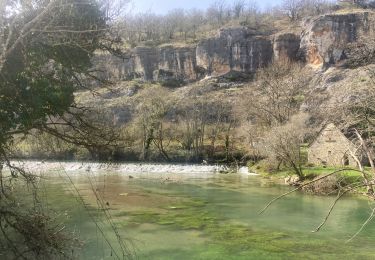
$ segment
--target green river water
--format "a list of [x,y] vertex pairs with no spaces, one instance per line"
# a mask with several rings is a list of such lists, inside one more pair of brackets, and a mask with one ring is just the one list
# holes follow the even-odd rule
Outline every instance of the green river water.
[[[271,199],[291,188],[274,184],[259,177],[253,176],[212,174],[204,177],[183,173],[183,178],[177,174],[162,175],[158,176],[129,178],[128,174],[113,173],[104,171],[93,175],[84,173],[75,175],[70,180],[65,176],[50,174],[43,184],[51,207],[65,214],[69,227],[75,231],[84,244],[81,250],[75,253],[79,259],[116,259],[116,253],[122,258],[116,238],[102,210],[98,210],[96,197],[92,194],[94,190],[103,197],[109,214],[120,235],[138,259],[321,259],[375,259],[375,224],[371,222],[352,242],[346,242],[360,227],[370,214],[373,205],[366,200],[353,197],[345,197],[337,206],[322,231],[318,233],[311,232],[324,218],[335,197],[324,197],[295,193],[277,202],[262,215],[257,214]],[[70,181],[74,182],[75,186],[85,202],[85,206],[80,202]],[[113,247],[112,251],[103,236],[101,230]]]

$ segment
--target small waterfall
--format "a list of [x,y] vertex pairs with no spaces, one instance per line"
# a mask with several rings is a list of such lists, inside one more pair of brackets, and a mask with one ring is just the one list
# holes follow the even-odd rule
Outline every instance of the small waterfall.
[[[17,166],[21,166],[26,170],[33,173],[43,173],[60,171],[64,171],[72,175],[79,175],[86,172],[94,173],[104,173],[102,172],[117,173],[127,175],[131,174],[136,175],[182,174],[190,175],[210,175],[226,171],[226,167],[221,165],[208,165],[186,164],[163,164],[141,163],[103,163],[81,162],[54,162],[32,161],[13,161],[12,164]],[[240,167],[238,171],[239,174],[250,175],[247,167]]]

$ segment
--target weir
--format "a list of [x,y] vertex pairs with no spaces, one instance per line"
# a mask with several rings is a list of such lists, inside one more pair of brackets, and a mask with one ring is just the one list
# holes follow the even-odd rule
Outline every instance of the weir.
[[[98,173],[102,173],[106,171],[119,174],[149,175],[160,176],[158,175],[173,174],[186,174],[190,176],[195,175],[203,177],[211,176],[215,174],[224,173],[228,170],[228,167],[224,165],[210,165],[188,164],[163,164],[141,163],[115,163],[81,162],[54,162],[32,161],[13,161],[12,164],[18,166],[23,166],[24,169],[32,173],[43,173],[57,171],[64,171],[70,174],[79,175],[85,172]],[[248,167],[238,167],[237,172],[238,174],[249,175],[257,175],[249,172]]]

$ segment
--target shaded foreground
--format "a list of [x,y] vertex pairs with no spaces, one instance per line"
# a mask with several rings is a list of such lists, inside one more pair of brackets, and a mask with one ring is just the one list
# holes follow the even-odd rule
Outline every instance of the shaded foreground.
[[[104,218],[103,210],[97,210],[97,199],[93,194],[93,190],[100,194],[108,209],[107,214],[117,227],[120,234],[135,251],[139,259],[323,259],[373,259],[375,255],[373,248],[375,240],[375,224],[371,223],[353,242],[345,243],[360,227],[367,217],[371,209],[367,201],[349,197],[342,200],[336,209],[322,232],[315,234],[310,232],[320,223],[334,198],[328,197],[317,197],[296,193],[277,203],[263,215],[258,215],[259,210],[271,199],[290,189],[251,176],[211,174],[193,175],[185,174],[158,174],[150,175],[134,174],[131,179],[126,173],[111,173],[109,169],[95,172],[88,171],[75,175],[71,179],[87,204],[86,209],[76,200],[75,193],[69,180],[64,172],[57,172],[46,174],[46,197],[53,208],[65,213],[69,226],[79,231],[79,237],[85,242],[82,251],[78,253],[81,259],[113,259],[118,248],[115,236]],[[113,246],[111,250],[92,219],[97,221],[99,227],[103,230]]]

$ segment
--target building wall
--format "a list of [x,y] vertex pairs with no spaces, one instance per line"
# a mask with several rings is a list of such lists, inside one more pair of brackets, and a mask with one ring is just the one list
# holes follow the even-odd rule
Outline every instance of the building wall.
[[341,132],[335,125],[329,124],[320,134],[309,148],[308,157],[308,162],[316,165],[339,166],[348,166],[357,167],[357,163],[355,161],[351,156],[349,152],[350,150],[354,151],[355,147]]

